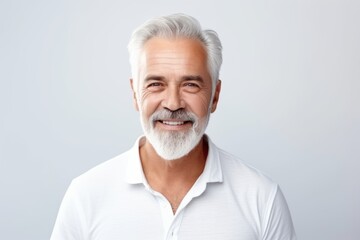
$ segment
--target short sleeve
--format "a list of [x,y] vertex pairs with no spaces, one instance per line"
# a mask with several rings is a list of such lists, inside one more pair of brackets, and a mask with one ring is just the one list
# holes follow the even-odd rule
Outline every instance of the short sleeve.
[[85,219],[84,212],[82,209],[81,201],[77,190],[76,185],[73,181],[67,190],[60,206],[58,214],[53,230],[50,240],[86,240],[84,231],[85,227]]
[[266,212],[264,221],[265,225],[263,233],[263,240],[297,240],[293,224],[288,206],[281,190],[277,185],[273,195],[273,196],[269,201],[267,208],[267,212]]

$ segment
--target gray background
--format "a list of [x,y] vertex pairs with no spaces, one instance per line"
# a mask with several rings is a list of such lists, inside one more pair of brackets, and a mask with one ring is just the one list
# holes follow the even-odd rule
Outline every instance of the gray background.
[[359,240],[360,230],[360,180],[359,176],[360,110],[360,26],[360,2],[343,0],[267,1],[144,1],[117,1],[113,0],[81,1],[1,0],[0,5],[0,188],[0,239],[37,240],[49,238],[62,197],[71,180],[88,169],[128,149],[141,133],[138,114],[133,108],[129,83],[130,71],[126,47],[131,31],[149,17],[178,12],[185,12],[198,18],[204,27],[216,29],[224,44],[224,62],[221,74],[223,85],[219,107],[210,122],[208,133],[220,147],[239,156],[249,163],[267,174],[280,184],[287,198],[299,239],[316,240]]

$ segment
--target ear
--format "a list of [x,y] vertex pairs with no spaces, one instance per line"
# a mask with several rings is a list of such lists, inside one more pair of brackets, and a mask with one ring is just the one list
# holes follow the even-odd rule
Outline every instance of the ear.
[[139,111],[138,103],[136,93],[136,91],[134,87],[133,79],[131,77],[130,82],[131,87],[133,94],[133,103],[136,110]]
[[215,110],[216,110],[219,99],[220,92],[221,90],[221,80],[218,80],[216,84],[215,90],[212,102],[211,109],[211,113],[215,112]]

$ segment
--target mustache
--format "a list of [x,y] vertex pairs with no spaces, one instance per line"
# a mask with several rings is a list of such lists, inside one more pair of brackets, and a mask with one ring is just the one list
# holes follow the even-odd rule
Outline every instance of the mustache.
[[154,121],[170,119],[182,121],[187,121],[196,122],[197,120],[197,119],[196,115],[191,112],[187,111],[183,109],[179,109],[175,111],[171,111],[166,109],[162,109],[162,110],[157,111],[151,115],[150,121]]

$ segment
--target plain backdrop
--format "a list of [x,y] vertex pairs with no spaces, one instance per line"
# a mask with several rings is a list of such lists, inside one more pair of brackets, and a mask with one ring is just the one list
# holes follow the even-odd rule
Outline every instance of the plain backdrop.
[[287,199],[299,239],[310,240],[357,240],[360,235],[360,146],[360,26],[360,1],[338,0],[314,0],[292,1],[286,0],[222,1],[202,0],[164,1],[75,0],[71,1],[39,0],[0,0],[0,240],[36,240],[49,239],[61,200],[71,180],[92,167],[123,152],[132,146],[136,138],[142,133],[138,114],[133,107],[129,82],[130,70],[126,46],[133,29],[149,18],[161,15],[182,12],[195,16],[207,28],[215,29],[221,38],[224,49],[224,63],[221,71],[222,89],[218,110],[212,115],[207,132],[216,144],[264,172],[280,184]]

